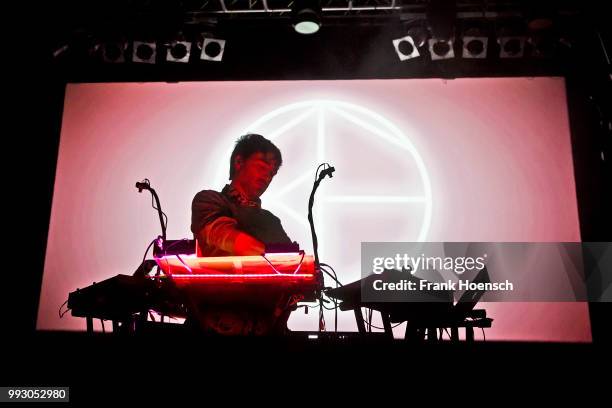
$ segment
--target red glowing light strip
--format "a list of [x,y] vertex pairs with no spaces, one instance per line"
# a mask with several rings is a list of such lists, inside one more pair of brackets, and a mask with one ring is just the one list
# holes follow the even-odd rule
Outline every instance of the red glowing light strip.
[[311,278],[315,276],[312,274],[279,274],[273,273],[275,274],[174,274],[170,276],[174,279],[208,278],[265,278],[286,277],[290,277]]

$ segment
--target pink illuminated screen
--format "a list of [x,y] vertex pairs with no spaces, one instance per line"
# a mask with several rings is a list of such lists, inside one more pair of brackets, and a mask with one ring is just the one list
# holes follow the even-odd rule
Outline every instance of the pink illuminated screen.
[[[134,183],[148,177],[160,196],[168,220],[168,239],[190,238],[190,207],[193,196],[202,189],[221,189],[228,179],[230,151],[239,135],[252,131],[270,138],[282,151],[284,164],[262,198],[263,205],[281,219],[286,232],[309,254],[313,254],[307,218],[307,203],[317,164],[328,161],[338,170],[318,189],[315,213],[321,261],[332,265],[345,284],[360,279],[360,242],[368,241],[494,241],[579,242],[580,235],[564,79],[560,78],[482,78],[445,81],[440,79],[315,81],[71,84],[67,86],[37,328],[43,330],[85,330],[85,320],[67,315],[60,319],[57,311],[70,292],[119,274],[131,275],[138,266],[148,244],[161,232],[148,192],[138,193]],[[587,304],[569,303],[498,303],[484,305],[495,323],[486,332],[486,340],[564,341],[589,342],[591,338]],[[318,330],[317,313],[294,312],[288,322],[291,330]],[[339,330],[357,330],[352,312],[339,312]],[[333,312],[325,312],[328,328],[333,326]]]

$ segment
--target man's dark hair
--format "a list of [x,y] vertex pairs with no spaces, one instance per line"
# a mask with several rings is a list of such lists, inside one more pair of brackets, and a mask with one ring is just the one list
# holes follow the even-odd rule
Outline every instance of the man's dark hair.
[[258,134],[247,134],[240,137],[237,141],[230,159],[230,174],[229,179],[232,180],[235,173],[234,164],[235,159],[237,156],[241,156],[243,160],[247,160],[251,155],[260,152],[265,154],[272,153],[277,165],[277,170],[282,166],[282,158],[280,150],[269,140]]

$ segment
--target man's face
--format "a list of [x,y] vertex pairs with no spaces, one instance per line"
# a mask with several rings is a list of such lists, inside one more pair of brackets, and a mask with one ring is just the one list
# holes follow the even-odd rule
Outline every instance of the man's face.
[[241,156],[237,156],[234,163],[235,169],[235,173],[233,179],[233,184],[236,185],[250,198],[260,197],[266,190],[275,175],[277,171],[277,163],[272,153],[266,153],[258,152],[251,155],[245,161]]

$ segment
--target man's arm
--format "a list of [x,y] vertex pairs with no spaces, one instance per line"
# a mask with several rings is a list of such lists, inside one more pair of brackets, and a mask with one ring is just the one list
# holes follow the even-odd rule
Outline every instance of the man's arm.
[[220,193],[211,190],[198,193],[194,198],[192,204],[192,222],[191,229],[198,241],[207,245],[215,247],[234,255],[259,255],[265,252],[265,245],[261,242],[237,228],[237,221],[231,217],[232,213],[227,203]]
[[243,232],[237,229],[237,221],[230,217],[225,216],[218,218],[204,226],[196,235],[199,242],[203,242],[210,246],[214,246],[232,254],[241,256],[252,255],[262,255],[265,251],[265,245],[250,235]]

